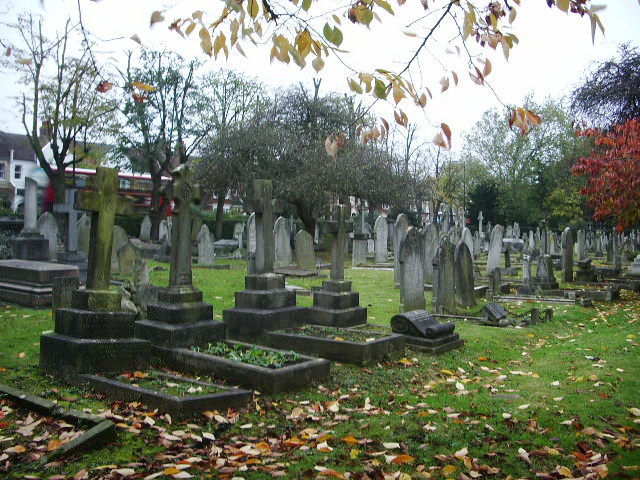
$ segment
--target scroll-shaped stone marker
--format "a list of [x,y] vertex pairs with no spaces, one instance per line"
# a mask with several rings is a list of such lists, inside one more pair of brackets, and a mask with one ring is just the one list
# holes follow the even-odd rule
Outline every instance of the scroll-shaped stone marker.
[[449,322],[440,324],[435,317],[424,310],[414,310],[393,316],[391,320],[391,326],[394,333],[403,334],[407,346],[434,354],[442,353],[461,346],[465,343],[455,331],[455,324]]

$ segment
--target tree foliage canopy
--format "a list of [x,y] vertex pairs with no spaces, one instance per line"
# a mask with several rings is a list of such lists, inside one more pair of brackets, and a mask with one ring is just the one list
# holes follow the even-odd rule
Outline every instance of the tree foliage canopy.
[[607,128],[615,124],[622,124],[631,119],[640,117],[640,50],[627,44],[623,44],[619,48],[617,56],[609,60],[597,64],[593,70],[586,75],[582,84],[573,91],[572,96],[571,106],[576,115],[583,118],[589,125]]

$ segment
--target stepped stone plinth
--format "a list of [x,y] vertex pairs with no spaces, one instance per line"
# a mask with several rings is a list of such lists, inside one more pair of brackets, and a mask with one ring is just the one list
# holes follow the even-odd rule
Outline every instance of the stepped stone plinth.
[[328,326],[345,327],[358,325],[366,323],[367,319],[367,309],[363,307],[359,306],[359,293],[352,290],[352,285],[351,281],[337,280],[324,281],[321,289],[313,292],[313,306],[309,308],[305,320],[306,323],[316,324]]

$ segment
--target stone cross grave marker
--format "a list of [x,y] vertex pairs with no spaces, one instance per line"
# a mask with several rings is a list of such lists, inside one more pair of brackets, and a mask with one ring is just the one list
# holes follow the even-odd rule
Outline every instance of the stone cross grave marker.
[[174,203],[171,226],[171,254],[169,284],[169,288],[174,287],[192,286],[191,234],[191,204],[200,204],[200,190],[198,185],[194,184],[192,168],[187,164],[182,164],[172,171],[174,181],[172,191],[172,199]]
[[394,254],[394,281],[397,286],[400,280],[400,259],[399,261],[400,246],[406,237],[409,226],[409,220],[406,214],[401,213],[396,218],[393,238]]
[[87,288],[93,290],[108,290],[109,286],[111,269],[111,260],[114,220],[116,215],[133,215],[133,201],[117,196],[118,180],[118,169],[99,167],[96,170],[96,191],[80,191],[76,197],[76,209],[91,212],[91,228],[88,261]]
[[344,246],[348,232],[352,231],[352,224],[349,211],[350,209],[349,205],[334,205],[328,209],[327,216],[328,219],[325,224],[327,228],[327,232],[331,237],[331,260],[330,279],[338,281],[344,280]]
[[255,267],[254,274],[273,273],[274,258],[275,246],[274,248],[273,215],[274,213],[282,210],[282,202],[278,200],[272,199],[272,182],[269,180],[254,180],[253,197],[245,199],[245,210],[255,212],[255,232],[256,236],[255,263]]
[[64,216],[64,232],[63,237],[65,245],[65,251],[68,252],[75,253],[78,249],[77,226],[79,212],[74,208],[75,198],[77,190],[73,188],[65,189],[65,199],[64,203],[57,203],[53,205],[53,212],[65,215]]

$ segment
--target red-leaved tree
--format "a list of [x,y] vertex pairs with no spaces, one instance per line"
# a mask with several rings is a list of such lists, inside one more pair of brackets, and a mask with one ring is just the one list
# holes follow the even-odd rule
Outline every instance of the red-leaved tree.
[[577,160],[573,167],[573,174],[587,176],[587,186],[582,189],[581,193],[588,196],[588,204],[595,209],[594,220],[600,220],[610,218],[615,221],[617,230],[621,231],[640,222],[640,118],[634,118],[622,124],[615,125],[606,133],[596,130],[587,130],[578,134],[594,137],[595,141],[595,146],[590,155]]

